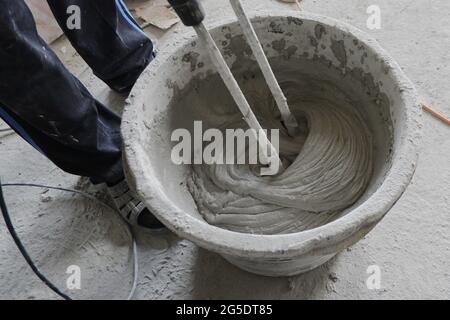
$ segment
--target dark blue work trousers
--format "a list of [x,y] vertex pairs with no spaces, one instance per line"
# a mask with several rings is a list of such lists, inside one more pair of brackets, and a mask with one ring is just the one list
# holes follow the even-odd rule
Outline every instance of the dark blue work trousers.
[[[76,77],[67,70],[51,49],[38,35],[34,19],[24,0],[0,0],[0,117],[5,121],[21,136],[63,170],[72,174],[89,177],[95,183],[104,183],[113,184],[123,179],[122,156],[122,142],[120,134],[120,117],[96,100]],[[144,33],[132,17],[122,0],[48,0],[49,5],[57,21],[76,50],[92,69],[94,73],[114,90],[120,93],[128,93],[141,73],[154,57],[152,42]],[[79,17],[74,16],[79,11]]]

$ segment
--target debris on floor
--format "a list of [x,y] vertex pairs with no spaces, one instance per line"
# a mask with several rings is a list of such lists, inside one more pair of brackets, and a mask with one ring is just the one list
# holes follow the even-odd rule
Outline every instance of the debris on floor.
[[134,14],[135,18],[141,22],[141,27],[144,28],[149,25],[152,25],[162,30],[167,30],[180,21],[178,17],[175,13],[170,7],[167,1],[149,0],[151,1],[134,0],[136,1],[130,1],[128,4],[132,13]]
[[167,30],[174,25],[179,22],[178,16],[174,13],[172,9],[168,8],[165,6],[151,6],[148,7],[136,9],[136,15],[140,18],[145,21],[143,27],[149,24],[153,25],[163,30]]
[[37,27],[39,33],[46,43],[51,43],[63,35],[63,32],[54,18],[49,6],[46,1],[38,0],[26,0],[26,2],[33,14]]

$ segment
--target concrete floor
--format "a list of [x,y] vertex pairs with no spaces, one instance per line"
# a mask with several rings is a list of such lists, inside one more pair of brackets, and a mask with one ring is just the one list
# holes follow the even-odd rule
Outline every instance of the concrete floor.
[[[140,272],[136,299],[327,299],[427,299],[450,298],[450,128],[425,113],[424,118],[424,136],[420,161],[415,177],[404,195],[379,225],[364,239],[325,265],[304,275],[288,278],[266,278],[247,273],[236,268],[217,255],[198,248],[191,243],[170,234],[158,236],[139,233]],[[66,193],[42,189],[8,188],[5,195],[19,233],[40,268],[61,288],[66,288],[67,269],[71,264],[81,267],[81,289],[67,292],[76,299],[120,299],[125,298],[132,278],[130,239],[125,227],[115,215],[92,201]],[[424,101],[450,117],[450,26],[450,2],[446,0],[377,0],[302,0],[302,9],[346,21],[372,35],[389,51],[416,85]],[[92,187],[83,179],[66,174],[54,166],[15,135],[0,133],[0,175],[3,183],[19,182],[38,183],[85,190],[104,197],[104,190]],[[43,299],[56,297],[33,274],[20,255],[4,225],[0,221],[0,299]],[[53,44],[54,49],[71,71],[81,79],[98,99],[119,111],[123,101],[97,80],[64,38]],[[373,31],[366,28],[367,7],[373,4],[380,5],[382,17],[382,29]],[[232,14],[228,2],[221,0],[206,0],[205,5],[211,21],[216,15]],[[381,289],[371,290],[366,287],[367,267],[377,264],[381,271]],[[246,7],[255,9],[270,8],[274,6],[296,9],[294,5],[283,4],[273,0],[245,0]],[[146,30],[159,42],[170,41],[170,36],[149,26]],[[184,26],[177,26],[176,30],[183,31]]]

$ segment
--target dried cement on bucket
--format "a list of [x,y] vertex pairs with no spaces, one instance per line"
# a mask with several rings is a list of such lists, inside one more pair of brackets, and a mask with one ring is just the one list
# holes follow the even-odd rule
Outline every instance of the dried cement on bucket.
[[[375,41],[356,29],[338,21],[308,13],[274,11],[258,13],[252,21],[276,76],[303,128],[308,128],[303,137],[311,140],[312,122],[305,126],[306,113],[296,109],[322,105],[323,100],[340,109],[351,106],[356,118],[361,117],[369,129],[366,136],[373,143],[370,179],[365,190],[354,204],[330,214],[325,211],[314,212],[309,209],[291,209],[305,218],[299,218],[298,232],[270,235],[229,231],[226,226],[206,221],[204,207],[195,202],[186,181],[193,178],[193,171],[204,170],[188,164],[180,165],[171,160],[172,133],[180,127],[195,135],[194,122],[202,120],[202,129],[222,128],[229,122],[238,121],[240,115],[235,103],[211,64],[207,54],[195,35],[182,35],[173,45],[161,49],[160,54],[143,74],[130,95],[123,117],[122,129],[127,177],[132,187],[136,189],[152,212],[175,233],[203,248],[217,253],[244,270],[270,276],[291,276],[311,270],[329,260],[337,253],[359,241],[376,226],[401,196],[410,182],[416,167],[421,128],[420,107],[414,87],[398,65]],[[236,21],[221,19],[209,26],[210,31],[257,116],[271,122],[274,116],[266,116],[264,103],[257,103],[258,99],[269,96],[269,91],[259,78],[256,63]],[[222,195],[230,190],[212,183],[207,185],[209,193]],[[254,192],[265,185],[256,178],[252,190],[241,190],[240,198],[249,197],[248,191]],[[301,157],[310,157],[305,144],[298,151]],[[255,194],[253,198],[267,207],[267,202]],[[243,210],[236,210],[242,219],[255,216],[243,214]],[[331,181],[333,177],[324,174],[321,178]],[[205,197],[196,197],[196,201],[204,201]],[[262,122],[263,126],[271,130],[269,124]],[[361,135],[352,135],[353,139],[360,139]],[[336,165],[343,164],[337,158]],[[349,179],[344,175],[344,184]],[[349,196],[348,203],[354,200]]]
[[[355,203],[364,192],[372,175],[372,153],[373,145],[370,131],[356,109],[346,97],[331,84],[325,81],[287,72],[280,83],[289,100],[289,104],[303,130],[297,137],[290,137],[281,123],[280,115],[261,74],[257,73],[242,86],[246,89],[248,99],[263,128],[280,129],[280,155],[284,163],[289,165],[284,172],[276,176],[260,176],[255,165],[202,164],[193,166],[193,173],[188,179],[188,186],[200,212],[207,222],[213,225],[233,231],[260,234],[275,234],[292,233],[320,226],[330,221],[343,210]],[[202,110],[210,110],[205,118],[221,117],[223,124],[220,129],[241,128],[248,128],[238,111],[224,115],[222,111],[228,109],[217,99],[215,105]],[[214,81],[208,80],[200,84],[199,93],[217,95],[216,90],[224,87],[211,85]]]

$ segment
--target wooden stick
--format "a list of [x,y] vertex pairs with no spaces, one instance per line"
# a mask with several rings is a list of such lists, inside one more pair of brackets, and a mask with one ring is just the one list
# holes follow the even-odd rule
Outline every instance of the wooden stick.
[[[264,158],[265,164],[269,164],[271,168],[275,168],[273,174],[279,173],[283,168],[278,152],[268,139],[256,117],[252,111],[250,106],[222,55],[213,39],[203,23],[194,27],[200,39],[205,45],[213,64],[222,78],[242,114],[244,119],[252,130],[262,150],[262,154]],[[268,154],[268,146],[270,149],[270,157]],[[272,167],[274,165],[277,167]]]
[[231,5],[238,18],[240,25],[257,61],[267,83],[275,100],[285,125],[290,135],[293,136],[298,132],[298,125],[297,121],[291,112],[287,102],[287,100],[279,85],[255,31],[248,16],[247,16],[240,0],[230,0]]
[[421,104],[423,109],[444,123],[448,125],[450,125],[450,120],[443,115],[434,110],[426,104],[423,101]]

